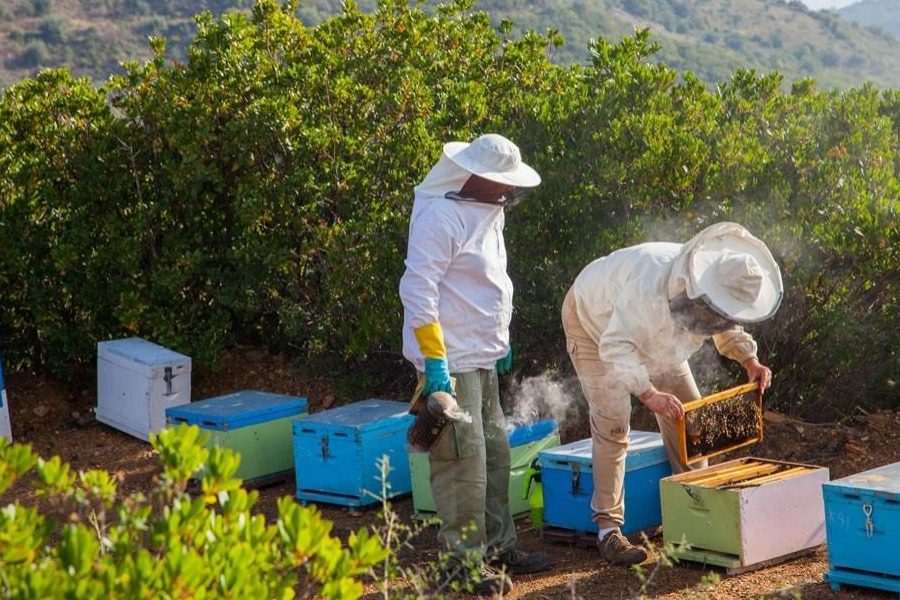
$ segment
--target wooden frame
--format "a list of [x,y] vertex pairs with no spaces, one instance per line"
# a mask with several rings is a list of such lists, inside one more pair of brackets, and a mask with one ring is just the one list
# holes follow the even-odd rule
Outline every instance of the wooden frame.
[[[685,416],[677,423],[678,433],[679,456],[683,464],[690,464],[738,449],[758,442],[763,439],[763,414],[762,393],[757,382],[741,385],[694,400],[683,404]],[[733,398],[756,390],[755,400],[758,411],[757,435],[734,444],[703,454],[688,456],[687,427],[687,421],[688,413],[702,408],[714,403]]]

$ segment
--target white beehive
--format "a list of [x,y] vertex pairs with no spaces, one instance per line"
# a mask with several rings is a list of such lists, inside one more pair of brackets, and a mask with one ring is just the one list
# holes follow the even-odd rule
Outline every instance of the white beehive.
[[5,387],[2,364],[2,360],[0,360],[0,436],[4,436],[11,440],[12,436],[9,415],[9,409]]
[[147,441],[151,432],[158,432],[166,426],[165,409],[189,403],[191,396],[191,358],[140,338],[129,338],[98,343],[97,371],[98,375],[98,402],[96,412],[96,420]]

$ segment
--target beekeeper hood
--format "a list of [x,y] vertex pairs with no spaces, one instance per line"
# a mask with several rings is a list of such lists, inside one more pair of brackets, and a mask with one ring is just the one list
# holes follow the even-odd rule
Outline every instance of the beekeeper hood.
[[529,166],[522,162],[519,149],[515,144],[500,134],[485,134],[470,143],[466,142],[450,142],[444,145],[442,156],[425,178],[415,189],[416,197],[434,196],[443,198],[447,193],[459,191],[468,178],[473,174],[488,180],[521,188],[530,188],[539,185],[541,180],[537,172]]
[[763,321],[773,316],[779,307],[783,296],[783,286],[779,267],[765,244],[738,223],[722,222],[706,228],[685,244],[673,266],[669,281],[669,298],[674,298],[683,292],[691,299],[701,299],[717,313],[738,324],[749,324]]

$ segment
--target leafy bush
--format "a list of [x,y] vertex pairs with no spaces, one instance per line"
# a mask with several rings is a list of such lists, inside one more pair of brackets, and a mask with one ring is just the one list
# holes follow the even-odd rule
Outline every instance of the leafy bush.
[[[365,528],[349,536],[346,546],[329,534],[332,526],[314,507],[302,507],[286,496],[278,502],[278,521],[268,525],[262,515],[251,513],[258,494],[244,490],[233,476],[240,460],[230,449],[204,449],[197,426],[181,426],[152,437],[151,442],[163,465],[163,473],[149,494],[120,495],[114,478],[101,469],[75,473],[57,457],[47,460],[36,457],[27,445],[10,445],[6,437],[0,437],[0,494],[33,470],[32,484],[43,508],[11,504],[0,510],[0,587],[5,598],[75,597],[79,598],[154,597],[218,598],[223,597],[264,598],[316,597],[350,599],[362,595],[360,579],[390,554]],[[200,496],[192,497],[185,493],[188,480],[204,463],[207,467]]]
[[39,67],[48,63],[50,56],[49,50],[45,42],[38,40],[29,43],[22,52],[18,58],[17,63],[22,66],[28,68],[32,68]]
[[895,320],[900,310],[898,198],[900,118],[896,93],[867,88],[823,94],[808,80],[783,93],[781,75],[741,70],[711,91],[695,76],[653,61],[658,48],[645,30],[613,43],[601,38],[591,46],[591,63],[560,68],[547,56],[561,41],[556,33],[513,35],[511,23],[496,28],[466,0],[443,3],[432,15],[401,0],[386,0],[370,15],[349,3],[342,14],[309,28],[294,16],[295,6],[264,0],[250,14],[202,15],[185,63],[168,63],[164,40],[153,39],[155,57],[97,89],[63,71],[47,71],[4,92],[0,105],[0,232],[8,243],[0,254],[1,320],[11,364],[71,373],[93,359],[96,340],[128,334],[145,336],[208,363],[233,342],[265,344],[324,361],[330,373],[358,371],[365,386],[385,355],[393,360],[392,380],[407,371],[399,356],[401,309],[395,288],[402,272],[412,188],[438,158],[442,142],[498,130],[516,141],[545,180],[528,202],[509,212],[506,233],[516,294],[514,341],[529,370],[567,366],[557,310],[570,283],[587,262],[623,245],[654,239],[680,241],[717,219],[741,221],[773,248],[786,278],[786,298],[777,319],[755,328],[763,358],[777,370],[772,403],[809,416],[828,417],[865,407],[897,405],[900,368]]

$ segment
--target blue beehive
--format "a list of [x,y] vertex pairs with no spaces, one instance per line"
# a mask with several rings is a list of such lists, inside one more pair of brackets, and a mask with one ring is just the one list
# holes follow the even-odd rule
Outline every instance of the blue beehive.
[[826,576],[833,589],[838,589],[841,584],[846,584],[900,592],[900,462],[898,462],[836,480],[823,484],[826,532],[830,569]]
[[387,480],[387,496],[391,497],[412,492],[406,443],[406,433],[414,418],[408,411],[408,403],[382,400],[365,400],[314,414],[293,424],[294,457],[297,486],[296,497],[303,501],[323,502],[355,507],[360,507],[380,502],[382,494],[381,473],[376,461],[386,454],[389,459],[390,469]]
[[182,423],[196,425],[207,433],[207,448],[220,447],[232,449],[241,455],[241,462],[236,476],[251,484],[260,484],[278,479],[289,478],[294,466],[292,446],[292,421],[308,413],[308,399],[304,398],[253,390],[245,390],[166,409],[166,416],[169,426]]
[[[590,503],[593,492],[591,442],[590,438],[543,451],[539,455],[544,497],[544,525],[581,532],[597,532],[597,526],[591,519],[592,514]],[[625,521],[621,529],[625,535],[661,525],[661,514],[659,480],[672,473],[659,433],[631,430],[629,434],[629,443],[625,466],[626,472],[624,481],[625,499]]]

